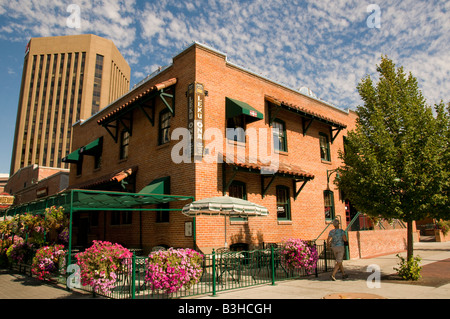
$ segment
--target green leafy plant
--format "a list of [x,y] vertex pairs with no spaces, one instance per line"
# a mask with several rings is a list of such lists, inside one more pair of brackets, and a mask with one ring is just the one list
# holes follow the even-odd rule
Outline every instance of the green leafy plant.
[[448,233],[450,229],[450,221],[445,221],[441,220],[436,224],[437,228],[441,230],[444,236],[446,236]]
[[397,272],[400,277],[406,280],[411,280],[416,281],[421,278],[420,270],[421,271],[423,267],[419,265],[422,259],[418,256],[414,257],[412,257],[408,260],[398,254],[396,256],[400,258],[399,267],[393,269],[397,271]]

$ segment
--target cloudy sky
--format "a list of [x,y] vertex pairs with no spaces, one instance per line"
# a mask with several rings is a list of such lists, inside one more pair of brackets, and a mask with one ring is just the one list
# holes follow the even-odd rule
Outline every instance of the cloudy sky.
[[308,87],[321,99],[342,108],[354,108],[361,103],[355,86],[367,74],[374,75],[383,53],[417,77],[424,96],[431,105],[441,100],[450,101],[450,1],[411,1],[407,0],[391,1],[323,0],[319,1],[271,0],[238,1],[232,0],[195,0],[186,2],[177,0],[144,1],[136,0],[97,0],[93,1],[77,0],[0,0],[0,148],[0,173],[9,173],[11,154],[25,47],[30,37],[36,37],[91,33],[113,40],[130,65],[132,71],[131,86],[159,67],[170,64],[172,57],[195,41],[205,44],[227,54],[228,61],[292,88]]

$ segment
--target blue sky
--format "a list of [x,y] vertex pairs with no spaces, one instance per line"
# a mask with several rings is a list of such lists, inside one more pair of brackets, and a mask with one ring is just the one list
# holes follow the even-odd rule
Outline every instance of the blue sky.
[[[292,88],[308,87],[321,99],[342,108],[354,108],[361,103],[355,86],[366,74],[376,76],[376,67],[383,53],[413,74],[418,80],[424,96],[431,106],[441,100],[450,101],[450,1],[357,1],[342,1],[338,0],[308,1],[260,0],[251,1],[213,0],[182,1],[166,0],[155,1],[81,0],[60,1],[56,0],[0,0],[0,174],[9,172],[25,47],[30,37],[92,33],[113,40],[131,67],[131,86],[161,66],[170,65],[172,57],[196,40],[227,54],[228,61]],[[67,10],[71,4],[79,5],[80,28],[68,28],[67,19],[75,13]]]

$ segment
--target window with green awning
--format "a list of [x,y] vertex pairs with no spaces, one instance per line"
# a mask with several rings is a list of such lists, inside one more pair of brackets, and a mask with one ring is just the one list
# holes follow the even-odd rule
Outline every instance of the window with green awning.
[[81,158],[80,149],[77,149],[77,150],[71,153],[62,159],[62,162],[69,163],[76,163],[80,162]]
[[101,152],[102,148],[103,137],[100,137],[80,149],[80,154],[83,155],[90,155],[94,156]]
[[157,179],[154,180],[146,186],[138,193],[142,194],[170,194],[170,176],[169,176]]

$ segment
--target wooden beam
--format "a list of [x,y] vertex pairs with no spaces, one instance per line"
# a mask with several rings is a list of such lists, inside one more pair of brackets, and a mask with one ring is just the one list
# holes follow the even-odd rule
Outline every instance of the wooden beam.
[[264,182],[265,178],[270,178],[270,176],[266,176],[262,174],[261,177],[261,194],[263,199],[264,197],[271,185],[274,181],[276,176],[276,174],[273,174],[273,177],[272,175],[271,179],[266,187],[264,186]]

